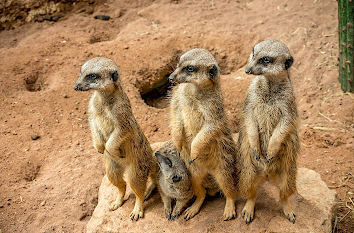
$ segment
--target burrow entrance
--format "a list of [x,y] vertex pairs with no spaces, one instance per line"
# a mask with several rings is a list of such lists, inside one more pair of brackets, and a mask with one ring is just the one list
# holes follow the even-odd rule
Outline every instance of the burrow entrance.
[[142,98],[146,104],[153,107],[162,109],[167,107],[169,103],[169,98],[171,90],[172,90],[173,84],[170,83],[168,79],[170,73],[164,76],[155,82],[151,88],[144,91],[140,93]]
[[30,74],[24,78],[24,84],[27,91],[34,92],[40,91],[44,89],[43,80],[40,80],[39,77],[39,73],[32,73],[34,74]]
[[164,66],[155,70],[151,70],[145,69],[138,72],[139,76],[144,78],[147,82],[145,83],[136,83],[140,90],[140,94],[145,103],[150,106],[161,109],[168,107],[170,99],[172,89],[174,85],[169,81],[169,77],[173,72],[177,65],[178,60],[180,55],[181,55],[182,51],[176,51],[172,57],[168,61]]

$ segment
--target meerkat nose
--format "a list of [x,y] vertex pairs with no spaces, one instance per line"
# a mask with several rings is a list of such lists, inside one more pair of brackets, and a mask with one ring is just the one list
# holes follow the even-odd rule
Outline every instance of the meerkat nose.
[[75,82],[74,89],[74,90],[78,91],[79,89],[79,85],[76,83]]
[[173,73],[168,77],[169,81],[174,81],[175,77],[175,75]]
[[245,72],[246,74],[250,74],[251,72],[251,68],[250,67],[246,67]]

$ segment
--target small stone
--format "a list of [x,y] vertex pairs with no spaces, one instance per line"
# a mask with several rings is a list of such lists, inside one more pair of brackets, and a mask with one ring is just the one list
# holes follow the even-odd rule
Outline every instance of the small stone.
[[87,212],[83,212],[80,217],[79,220],[81,221],[87,217],[88,215],[88,213]]
[[33,140],[37,140],[40,139],[40,135],[31,135],[31,139]]
[[111,17],[106,15],[97,15],[93,17],[96,19],[98,19],[106,21],[110,20]]
[[46,202],[45,200],[41,202],[40,205],[43,206],[47,203]]
[[65,98],[69,98],[69,96],[65,94],[63,97]]

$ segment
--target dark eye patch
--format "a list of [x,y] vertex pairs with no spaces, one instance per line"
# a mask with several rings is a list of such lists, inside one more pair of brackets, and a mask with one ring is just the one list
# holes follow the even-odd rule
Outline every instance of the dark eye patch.
[[268,56],[264,57],[263,57],[258,60],[258,63],[261,64],[266,65],[274,62],[274,58],[270,57],[266,57]]
[[210,79],[212,79],[217,76],[218,72],[218,70],[216,66],[214,64],[213,66],[209,71],[209,75]]
[[186,73],[191,73],[197,71],[197,68],[194,66],[189,65],[189,66],[184,67],[183,70],[184,71],[188,72]]
[[182,177],[180,176],[174,175],[172,178],[173,183],[176,183],[182,180]]
[[90,81],[93,81],[100,78],[100,75],[93,73],[86,75],[85,78]]
[[166,164],[170,167],[172,167],[172,163],[170,159],[166,157],[165,156],[164,160]]

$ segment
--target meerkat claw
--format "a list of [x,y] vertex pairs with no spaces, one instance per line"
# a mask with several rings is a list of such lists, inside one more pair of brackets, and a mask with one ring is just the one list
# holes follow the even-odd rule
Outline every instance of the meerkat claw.
[[258,161],[260,160],[260,156],[259,153],[253,152],[252,153],[253,157]]
[[189,159],[189,164],[192,164],[196,159],[197,158],[190,160]]
[[266,160],[268,164],[269,163],[272,161],[273,157],[270,157],[266,156]]

